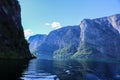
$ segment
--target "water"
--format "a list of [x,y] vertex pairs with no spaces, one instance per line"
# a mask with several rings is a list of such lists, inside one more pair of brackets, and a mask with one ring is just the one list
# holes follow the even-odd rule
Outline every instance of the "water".
[[0,80],[120,80],[120,63],[115,61],[111,62],[108,61],[108,62],[89,61],[76,61],[72,60],[66,61],[56,61],[48,60],[34,59],[30,61],[12,60],[0,60]]
[[28,61],[24,60],[0,60],[0,80],[21,80],[20,77],[22,77],[22,74],[24,70],[28,67]]
[[31,60],[29,66],[23,74],[23,77],[20,79],[27,80],[54,80],[56,78],[57,80],[57,76],[54,74],[53,70],[54,72],[53,68],[54,70],[53,65],[53,61],[48,60],[34,59],[35,60]]
[[106,62],[90,61],[75,61],[71,60],[67,61],[55,61],[49,60],[33,59],[35,60],[31,60],[28,67],[23,73],[21,79],[26,80],[120,80],[120,63],[118,62],[112,61],[114,62]]

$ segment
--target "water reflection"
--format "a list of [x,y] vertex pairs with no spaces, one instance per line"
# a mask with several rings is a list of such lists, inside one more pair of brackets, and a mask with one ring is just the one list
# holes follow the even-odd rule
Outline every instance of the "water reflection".
[[26,80],[120,80],[120,63],[112,62],[106,62],[90,61],[77,61],[73,60],[65,61],[55,61],[47,60],[33,59],[35,60],[31,60],[28,67],[21,78],[21,79]]
[[23,72],[28,66],[28,61],[22,60],[0,60],[0,80],[21,80],[20,77],[21,77]]
[[85,72],[83,70],[83,66],[77,62],[75,61],[54,61],[54,67],[55,71],[54,69],[55,74],[59,77],[60,80],[84,80],[83,73],[81,72]]
[[57,79],[55,74],[53,72],[53,68],[54,70],[53,65],[53,61],[48,60],[34,59],[35,60],[31,60],[28,68],[23,74],[23,77],[20,79],[29,80],[55,80],[55,77]]
[[55,62],[54,66],[55,66],[54,70],[55,68],[55,73],[59,78],[61,80],[120,80],[120,63],[112,62],[106,62],[90,61],[63,61],[65,62],[61,61],[55,61],[54,64]]

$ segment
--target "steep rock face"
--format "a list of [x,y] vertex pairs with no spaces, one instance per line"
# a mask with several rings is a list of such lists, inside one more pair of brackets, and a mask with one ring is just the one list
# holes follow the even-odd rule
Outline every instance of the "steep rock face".
[[30,58],[31,56],[28,46],[28,44],[24,37],[23,29],[21,23],[21,11],[20,6],[17,0],[0,0],[0,58]]
[[[39,56],[42,56],[42,58],[51,59],[53,59],[53,55],[55,59],[61,58],[61,60],[63,56],[64,57],[66,55],[70,53],[70,55],[76,52],[77,50],[78,45],[79,47],[79,43],[80,39],[79,41],[80,35],[80,27],[78,26],[67,26],[69,27],[64,27],[53,31],[49,33],[49,34],[44,41],[38,48],[37,51],[39,54]],[[74,48],[74,50],[69,50],[69,48]],[[61,54],[65,52],[66,52],[65,54]]]
[[34,35],[29,38],[28,41],[30,43],[29,46],[30,52],[37,56],[37,54],[35,54],[38,47],[39,46],[40,46],[42,42],[43,42],[47,35],[37,34],[38,35]]
[[120,15],[118,14],[116,15],[114,15],[107,17],[95,19],[86,19],[82,21],[80,25],[81,31],[81,45],[78,51],[73,57],[81,59],[79,58],[96,58],[103,59],[108,58],[119,59],[120,55]]

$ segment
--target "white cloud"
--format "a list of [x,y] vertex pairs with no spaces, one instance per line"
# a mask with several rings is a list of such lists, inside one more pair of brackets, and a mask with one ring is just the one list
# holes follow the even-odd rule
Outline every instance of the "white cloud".
[[30,29],[26,29],[25,31],[24,29],[24,34],[26,39],[27,39],[32,35],[34,34],[32,30]]
[[61,28],[61,24],[58,22],[54,22],[51,24],[52,28],[59,29],[57,28]]
[[54,22],[50,23],[45,23],[46,26],[50,26],[55,29],[61,28],[61,24],[58,22]]

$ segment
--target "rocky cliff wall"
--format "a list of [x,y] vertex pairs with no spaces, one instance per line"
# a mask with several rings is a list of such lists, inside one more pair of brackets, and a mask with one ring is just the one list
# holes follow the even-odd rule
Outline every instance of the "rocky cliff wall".
[[18,1],[16,0],[0,0],[0,58],[18,58],[16,59],[21,58],[30,58],[31,56],[28,46],[28,44],[24,37],[23,28],[21,24],[21,9]]
[[81,42],[80,48],[79,48],[77,53],[75,53],[74,57],[83,58],[89,58],[104,59],[108,58],[119,59],[120,55],[120,15],[118,14],[116,15],[114,15],[106,17],[94,19],[85,19],[81,22],[80,26],[81,30],[81,39],[80,44]]

